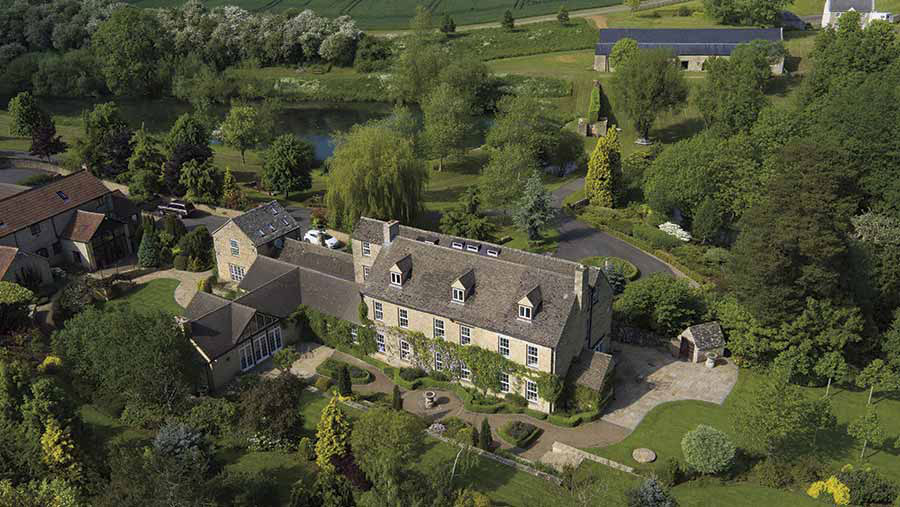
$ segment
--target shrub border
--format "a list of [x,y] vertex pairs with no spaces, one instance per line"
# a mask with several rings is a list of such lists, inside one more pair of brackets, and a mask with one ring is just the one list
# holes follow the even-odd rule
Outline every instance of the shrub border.
[[518,440],[514,438],[506,431],[506,427],[515,422],[514,420],[506,423],[499,428],[498,429],[498,433],[504,441],[515,447],[522,448],[526,448],[530,445],[543,433],[542,429],[536,426],[532,425],[534,429],[526,436]]

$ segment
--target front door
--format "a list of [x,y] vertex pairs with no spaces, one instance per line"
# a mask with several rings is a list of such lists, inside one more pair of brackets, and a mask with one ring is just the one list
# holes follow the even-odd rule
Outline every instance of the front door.
[[683,337],[681,340],[679,357],[687,360],[692,361],[693,357],[694,347],[693,343],[689,340]]

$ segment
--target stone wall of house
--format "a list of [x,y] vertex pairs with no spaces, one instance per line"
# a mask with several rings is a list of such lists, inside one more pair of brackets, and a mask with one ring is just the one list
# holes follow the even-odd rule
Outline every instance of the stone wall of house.
[[351,240],[351,246],[353,258],[354,272],[355,280],[357,284],[363,284],[365,281],[365,270],[371,268],[381,248],[381,244],[368,243],[369,255],[363,255],[363,242],[355,238]]
[[[257,249],[252,242],[234,223],[229,221],[213,234],[214,249],[216,253],[218,274],[219,279],[225,281],[232,280],[230,269],[230,264],[242,267],[246,273],[255,261],[258,255]],[[239,247],[238,255],[232,255],[230,243],[232,239],[237,240]]]
[[47,259],[37,255],[26,254],[19,252],[15,257],[12,263],[3,277],[2,280],[16,283],[24,270],[31,270],[39,276],[42,284],[48,284],[52,282],[52,274]]

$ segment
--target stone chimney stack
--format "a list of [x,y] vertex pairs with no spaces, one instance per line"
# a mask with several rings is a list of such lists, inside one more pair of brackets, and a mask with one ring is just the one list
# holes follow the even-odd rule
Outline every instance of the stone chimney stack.
[[585,311],[590,305],[589,297],[590,298],[589,276],[589,271],[583,264],[578,264],[575,269],[574,286],[574,294],[580,310]]
[[387,246],[398,236],[399,232],[399,222],[396,220],[392,220],[383,223],[383,246]]

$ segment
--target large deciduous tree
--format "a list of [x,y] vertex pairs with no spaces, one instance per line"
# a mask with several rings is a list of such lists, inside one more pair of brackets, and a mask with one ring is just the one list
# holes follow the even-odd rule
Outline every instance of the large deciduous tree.
[[406,102],[418,102],[428,95],[433,88],[438,84],[441,71],[450,63],[450,57],[441,46],[431,43],[426,40],[416,39],[411,41],[408,46],[401,54],[394,66],[393,78],[399,97]]
[[687,98],[688,89],[678,61],[669,49],[639,49],[636,54],[629,58],[617,68],[613,80],[613,86],[621,100],[623,109],[632,121],[641,138],[647,139],[653,124],[660,113],[678,109]]
[[676,336],[686,327],[697,322],[704,310],[700,295],[683,280],[674,278],[666,274],[652,274],[627,285],[622,295],[615,303],[615,309],[622,319],[634,325],[653,330],[665,336]]
[[753,26],[776,26],[778,14],[794,1],[793,0],[703,0],[704,10],[709,16],[723,24]]
[[42,114],[38,124],[31,133],[31,145],[29,151],[30,154],[45,159],[49,160],[51,156],[64,152],[69,147],[57,133],[55,122],[49,114]]
[[415,154],[412,141],[405,136],[384,126],[374,125],[356,126],[342,138],[330,162],[326,197],[331,223],[338,227],[351,227],[362,216],[386,220],[396,219],[408,224],[414,223],[423,209],[425,185],[428,175],[423,164]]
[[78,163],[86,165],[91,172],[98,176],[114,175],[126,171],[132,152],[132,145],[131,141],[133,134],[122,117],[117,105],[111,102],[96,105],[91,111],[84,111],[83,120],[85,127],[85,136],[76,140],[74,148]]
[[30,136],[41,123],[44,113],[30,92],[25,91],[18,94],[10,100],[7,107],[10,117],[11,122],[9,126],[9,135],[25,137]]
[[479,189],[485,203],[490,206],[505,208],[512,208],[516,198],[522,195],[522,191],[529,175],[539,170],[539,164],[532,151],[527,147],[512,143],[493,149],[489,153],[489,160],[482,170],[482,174],[479,180]]
[[[403,504],[404,490],[414,490],[409,480],[414,472],[412,465],[424,450],[424,426],[420,419],[406,412],[378,408],[364,413],[354,424],[351,441],[353,453],[357,463],[372,483],[379,497],[384,501],[383,505],[396,505]],[[378,438],[371,437],[378,434]]]
[[544,105],[532,97],[518,96],[506,96],[497,103],[498,111],[493,125],[486,136],[486,143],[489,147],[498,148],[511,144],[517,144],[531,152],[535,158],[545,162],[549,160],[560,139],[560,125],[550,118]]
[[262,180],[264,187],[271,191],[282,192],[286,200],[290,192],[308,190],[312,186],[311,172],[315,159],[313,146],[309,142],[297,138],[291,134],[284,134],[275,139],[264,155],[264,159]]
[[613,126],[607,130],[607,134],[599,139],[589,159],[587,174],[585,180],[585,196],[594,204],[605,207],[613,207],[616,201],[616,192],[618,191],[621,179],[621,149],[616,128]]
[[260,130],[260,121],[258,112],[252,105],[233,105],[221,126],[222,137],[226,145],[240,151],[242,167],[245,163],[245,152],[260,143],[263,138],[263,134]]
[[209,145],[209,132],[202,122],[194,116],[186,113],[178,118],[164,139],[164,144],[166,160],[164,167],[164,182],[170,193],[180,196],[185,193],[184,187],[180,184],[181,168],[187,162],[193,160],[202,163],[213,157],[213,153]]
[[696,95],[696,103],[708,128],[723,136],[729,136],[740,131],[748,131],[754,124],[759,113],[767,103],[762,84],[770,72],[769,61],[758,52],[744,51],[733,55],[729,58],[711,58],[705,63],[707,74],[706,79],[702,80]]
[[802,311],[807,297],[819,299],[837,298],[843,295],[842,267],[845,263],[850,217],[857,207],[852,174],[847,173],[846,153],[825,146],[803,143],[786,147],[781,155],[780,170],[768,186],[766,198],[747,212],[741,221],[741,231],[734,249],[731,281],[738,297],[763,324],[783,322]]
[[474,129],[474,119],[472,115],[472,106],[467,95],[459,94],[457,90],[447,83],[442,83],[433,89],[426,97],[422,104],[424,116],[424,139],[432,156],[437,157],[439,161],[438,170],[442,170],[444,158],[463,151],[467,134]]
[[114,93],[120,95],[158,95],[162,93],[163,71],[162,64],[169,52],[167,45],[168,38],[160,35],[163,31],[157,16],[149,11],[133,7],[115,9],[110,17],[101,24],[91,39],[93,49],[109,89]]
[[209,160],[202,162],[195,160],[190,160],[182,166],[179,181],[180,185],[186,189],[186,199],[191,202],[214,205],[220,202],[222,195],[222,174]]

